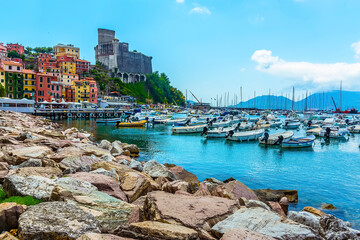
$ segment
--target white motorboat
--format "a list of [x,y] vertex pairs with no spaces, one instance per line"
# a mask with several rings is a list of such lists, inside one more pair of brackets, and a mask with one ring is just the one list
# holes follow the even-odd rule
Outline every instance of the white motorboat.
[[295,119],[286,119],[284,125],[283,123],[283,128],[286,129],[296,129],[300,127],[300,123],[301,124],[299,120]]
[[281,147],[284,148],[299,148],[312,147],[314,143],[315,137],[316,136],[312,135],[310,136],[295,138],[290,138],[286,140],[285,140],[281,143]]
[[271,145],[276,145],[281,144],[282,141],[290,138],[294,135],[293,131],[284,131],[286,132],[282,132],[269,135],[268,133],[264,133],[264,136],[258,139],[260,144]]
[[265,130],[263,129],[259,129],[257,130],[247,131],[241,132],[237,132],[233,133],[229,132],[229,136],[226,138],[227,140],[236,141],[249,141],[256,140],[264,134]]
[[172,129],[172,133],[177,134],[183,134],[198,133],[202,133],[204,129],[207,125],[205,124],[203,125],[187,126],[177,127],[173,127]]
[[346,129],[341,129],[337,126],[323,126],[321,132],[320,130],[319,135],[320,137],[331,138],[345,138],[347,135],[348,137],[349,131]]

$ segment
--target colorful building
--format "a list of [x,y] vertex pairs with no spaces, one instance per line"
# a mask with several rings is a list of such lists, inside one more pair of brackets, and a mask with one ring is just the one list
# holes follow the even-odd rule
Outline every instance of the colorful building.
[[24,69],[23,72],[23,98],[34,99],[36,94],[36,74],[34,71],[26,69]]
[[0,59],[4,59],[4,61],[7,57],[7,48],[2,44],[4,43],[0,43]]
[[84,74],[82,73],[87,72],[87,74],[90,70],[90,62],[85,60],[77,59],[76,60],[76,73],[79,74]]
[[3,68],[2,68],[0,64],[0,83],[5,89],[5,72]]
[[58,56],[57,59],[58,66],[63,74],[76,74],[76,64],[73,58],[69,56],[65,55],[61,56]]
[[48,73],[38,73],[36,76],[36,102],[40,102],[44,101],[51,102],[52,100],[52,92],[51,94],[52,86],[52,82],[57,82],[57,77],[52,75]]
[[74,95],[75,102],[84,102],[86,101],[92,103],[97,103],[97,90],[96,81],[92,78],[87,77],[87,78],[79,80],[74,80],[72,83],[71,87],[73,91],[75,96]]
[[66,55],[70,56],[74,59],[78,59],[80,56],[80,52],[79,48],[75,47],[74,46],[70,44],[66,45],[62,44],[58,44],[54,46],[53,49],[54,56],[57,57]]
[[11,61],[3,61],[5,60],[1,61],[1,67],[5,72],[5,87],[6,95],[8,98],[19,99],[23,98],[23,76],[22,74],[23,68],[22,64],[17,62]]
[[15,51],[20,55],[23,54],[25,54],[24,48],[25,47],[17,43],[15,44],[7,44],[6,47],[8,52]]
[[51,56],[50,54],[44,53],[40,53],[38,57],[38,69],[40,70],[49,71],[46,69],[52,69],[57,67],[57,63],[56,59]]

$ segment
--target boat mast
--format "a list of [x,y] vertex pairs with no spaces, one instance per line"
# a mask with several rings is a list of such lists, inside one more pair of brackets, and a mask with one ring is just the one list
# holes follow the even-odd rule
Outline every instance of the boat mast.
[[242,85],[240,88],[240,102],[241,112],[242,110]]
[[254,91],[254,111],[256,108],[256,91]]
[[269,88],[269,95],[268,99],[269,109],[270,111],[271,107],[270,104],[271,104],[270,100],[270,96],[271,92]]
[[308,90],[306,90],[306,95],[305,102],[305,106],[304,111],[307,111],[307,107],[308,95]]
[[294,106],[295,96],[295,90],[293,86],[293,92],[292,105],[292,112],[294,110]]

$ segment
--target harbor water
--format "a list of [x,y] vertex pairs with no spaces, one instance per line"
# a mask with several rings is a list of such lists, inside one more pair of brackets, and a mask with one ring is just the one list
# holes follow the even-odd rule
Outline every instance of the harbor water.
[[[67,120],[61,122],[66,128],[75,127],[93,133],[97,141],[104,139],[111,141],[115,140],[138,145],[142,152],[140,160],[147,160],[154,159],[162,163],[170,163],[178,165],[195,174],[201,180],[212,177],[222,180],[232,177],[242,182],[252,189],[268,188],[273,189],[296,189],[299,193],[299,202],[295,205],[291,205],[291,209],[300,211],[305,205],[320,208],[322,203],[332,203],[337,209],[324,211],[348,221],[357,229],[360,229],[360,150],[359,146],[360,134],[351,135],[348,140],[333,140],[322,144],[318,137],[313,148],[290,150],[281,148],[277,146],[268,147],[260,145],[256,142],[231,142],[224,139],[205,139],[198,134],[186,135],[172,135],[171,126],[163,125],[157,125],[153,127],[116,129],[115,124],[97,124],[92,120]],[[305,135],[305,131],[302,127],[299,131],[295,130],[295,137]],[[280,129],[269,132],[283,131]]]

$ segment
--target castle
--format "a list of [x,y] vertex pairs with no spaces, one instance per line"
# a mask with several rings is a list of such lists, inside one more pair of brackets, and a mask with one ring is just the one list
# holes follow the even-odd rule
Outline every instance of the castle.
[[114,76],[121,78],[123,82],[130,83],[142,81],[146,81],[146,74],[152,74],[152,57],[147,56],[141,53],[134,51],[129,51],[129,44],[122,42],[115,38],[115,31],[106,29],[98,29],[98,44],[95,48],[95,59],[103,64],[111,71],[116,75]]

